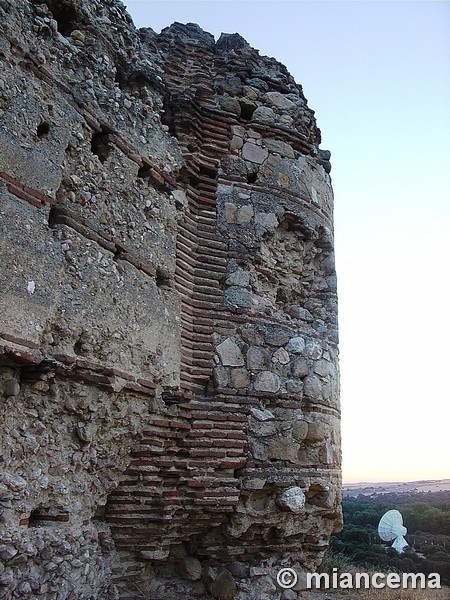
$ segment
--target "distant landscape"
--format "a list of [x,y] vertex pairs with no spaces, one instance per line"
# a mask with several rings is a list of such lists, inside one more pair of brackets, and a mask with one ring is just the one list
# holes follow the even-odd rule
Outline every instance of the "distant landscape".
[[383,482],[369,483],[365,482],[353,483],[344,483],[343,488],[344,498],[361,495],[383,494],[390,493],[428,492],[450,491],[450,479],[444,479],[440,480],[422,480],[410,482]]
[[[411,573],[440,573],[442,584],[450,585],[450,478],[445,480],[419,481],[404,483],[368,483],[348,484],[343,486],[344,496],[343,504],[344,522],[344,529],[331,538],[330,553],[336,562],[349,563],[357,567],[376,568],[382,571],[392,570]],[[377,531],[379,520],[386,511],[392,509],[398,509],[403,516],[404,524],[408,531],[406,537],[409,547],[403,554],[399,554],[379,538]]]

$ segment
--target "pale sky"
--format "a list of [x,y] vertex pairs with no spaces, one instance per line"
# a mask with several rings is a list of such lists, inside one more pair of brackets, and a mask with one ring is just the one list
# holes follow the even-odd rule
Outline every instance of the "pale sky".
[[223,1],[124,0],[137,27],[150,26],[157,32],[174,22],[195,22],[218,38],[221,32],[241,34],[252,46],[284,63],[302,87],[322,131],[322,148],[332,150],[332,179],[335,196],[335,225],[340,319],[341,389],[344,481],[401,481],[450,477],[450,282],[450,2],[429,0],[410,1],[394,0],[364,1],[317,0],[265,1],[255,0]]

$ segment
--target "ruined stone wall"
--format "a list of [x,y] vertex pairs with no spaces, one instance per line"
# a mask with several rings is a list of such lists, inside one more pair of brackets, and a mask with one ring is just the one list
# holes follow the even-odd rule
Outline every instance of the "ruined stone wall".
[[45,4],[23,0],[0,0],[0,388],[1,394],[0,561],[0,597],[57,599],[208,598],[281,598],[273,579],[280,565],[309,570],[318,566],[332,530],[340,527],[340,461],[336,291],[329,153],[319,149],[320,133],[300,87],[278,61],[261,56],[236,34],[215,39],[194,25],[175,24],[158,35],[149,29],[136,31],[121,4],[115,1],[50,0]]

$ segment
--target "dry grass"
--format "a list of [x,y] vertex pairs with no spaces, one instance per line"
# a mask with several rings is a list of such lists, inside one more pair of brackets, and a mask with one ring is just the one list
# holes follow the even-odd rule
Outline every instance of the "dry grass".
[[[341,589],[317,590],[311,590],[302,595],[303,600],[355,600],[360,598],[364,600],[450,600],[450,588],[446,587],[439,589],[391,589],[386,587],[382,589],[378,589],[370,587],[369,589],[339,590]],[[352,565],[348,558],[342,555],[326,555],[319,572],[325,572],[332,573],[335,567],[338,573],[351,573],[354,577],[356,573],[366,571],[364,568]],[[370,576],[377,571],[373,569],[367,571]]]
[[345,591],[331,589],[327,591],[310,591],[302,594],[302,600],[355,600],[360,598],[366,600],[450,600],[450,588],[443,588],[439,590],[417,589],[400,589],[396,590],[387,588],[381,589],[373,589],[349,590]]

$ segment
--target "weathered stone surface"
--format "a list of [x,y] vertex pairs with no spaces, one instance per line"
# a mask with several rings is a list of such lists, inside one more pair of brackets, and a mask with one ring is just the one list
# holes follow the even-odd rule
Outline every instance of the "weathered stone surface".
[[196,581],[201,579],[202,573],[202,567],[200,562],[197,558],[188,556],[181,560],[178,565],[178,569],[181,577],[188,580],[192,581]]
[[294,425],[292,429],[292,435],[295,440],[299,442],[303,441],[307,436],[308,432],[308,423],[305,421],[299,421],[294,424]]
[[254,212],[253,206],[249,205],[244,205],[236,210],[236,223],[241,225],[249,223],[253,220]]
[[254,418],[260,421],[266,421],[275,419],[275,417],[271,411],[265,409],[251,408],[250,412]]
[[311,358],[315,360],[319,359],[322,355],[322,348],[320,344],[314,341],[312,342],[308,342],[306,346],[306,355]]
[[[319,565],[326,540],[339,523],[339,433],[336,296],[329,153],[319,148],[320,133],[301,88],[277,60],[262,56],[237,34],[214,37],[193,24],[176,23],[157,34],[149,28],[136,32],[121,3],[73,0],[38,2],[0,2],[0,257],[0,395],[0,420],[2,431],[0,582],[5,600],[21,597],[57,598],[124,599],[135,593],[161,599],[209,597],[270,600],[281,593],[274,585],[276,569],[287,561],[309,571]],[[311,499],[306,520],[275,508],[279,491],[298,484]]]
[[297,443],[292,440],[288,439],[274,439],[269,444],[268,451],[268,455],[269,459],[275,460],[279,460],[288,461],[293,463],[297,462],[298,456],[298,452],[300,447]]
[[248,142],[243,145],[242,151],[242,156],[244,159],[257,164],[262,164],[266,159],[268,155],[268,151],[262,147],[252,143]]
[[236,269],[238,270],[232,272],[227,276],[226,283],[227,285],[236,286],[240,286],[245,287],[249,285],[249,273],[240,268]]
[[247,366],[249,370],[262,370],[266,369],[270,366],[271,360],[271,355],[268,349],[258,346],[252,346],[247,350],[246,360]]
[[322,385],[319,379],[315,376],[307,376],[304,381],[304,391],[306,396],[317,400],[320,396],[322,391]]
[[276,116],[273,110],[269,107],[259,106],[254,112],[252,116],[252,120],[264,123],[274,123]]
[[18,381],[14,379],[9,379],[5,381],[4,381],[2,386],[3,390],[3,395],[7,397],[13,396],[17,396],[19,394],[20,390],[20,385]]
[[308,432],[306,436],[308,440],[316,442],[321,441],[325,438],[325,432],[324,425],[318,422],[308,423]]
[[276,501],[278,505],[282,510],[296,514],[300,514],[304,510],[305,506],[306,499],[305,495],[303,491],[300,487],[294,486],[285,490],[280,494],[277,497]]
[[274,393],[279,390],[281,385],[280,378],[275,374],[269,371],[263,371],[257,374],[255,381],[255,390],[263,392],[270,392]]
[[287,143],[280,140],[276,140],[268,138],[264,139],[264,146],[272,153],[276,153],[283,157],[288,158],[294,159],[295,155],[293,148]]
[[220,358],[223,365],[228,366],[240,366],[244,365],[244,358],[241,351],[239,347],[231,338],[227,338],[227,339],[217,346],[216,350]]
[[291,353],[300,354],[304,352],[306,346],[304,338],[298,336],[290,339],[286,347],[287,352],[293,352]]
[[219,600],[232,600],[235,596],[237,592],[237,588],[236,583],[233,576],[226,568],[220,571],[217,577],[211,585],[210,590],[213,597]]
[[315,319],[314,318],[310,312],[306,309],[302,307],[297,305],[293,305],[289,310],[289,313],[293,318],[300,319],[307,322],[311,322]]
[[284,365],[288,364],[290,360],[290,356],[288,352],[283,348],[280,348],[274,352],[272,356],[272,360],[279,363]]
[[278,220],[274,213],[270,213],[258,212],[255,217],[255,223],[262,226],[266,229],[271,230],[278,226]]
[[305,377],[309,371],[307,360],[303,357],[297,357],[293,360],[292,367],[292,374],[294,377],[301,378]]
[[240,388],[247,388],[250,384],[250,377],[249,373],[246,369],[242,368],[238,368],[236,369],[232,369],[230,373],[231,379],[231,387],[242,389]]
[[269,105],[281,109],[290,110],[295,108],[295,104],[284,95],[278,92],[268,92],[263,96],[263,100]]
[[230,371],[228,368],[221,366],[215,366],[213,370],[213,379],[215,386],[220,388],[228,386],[230,382]]

